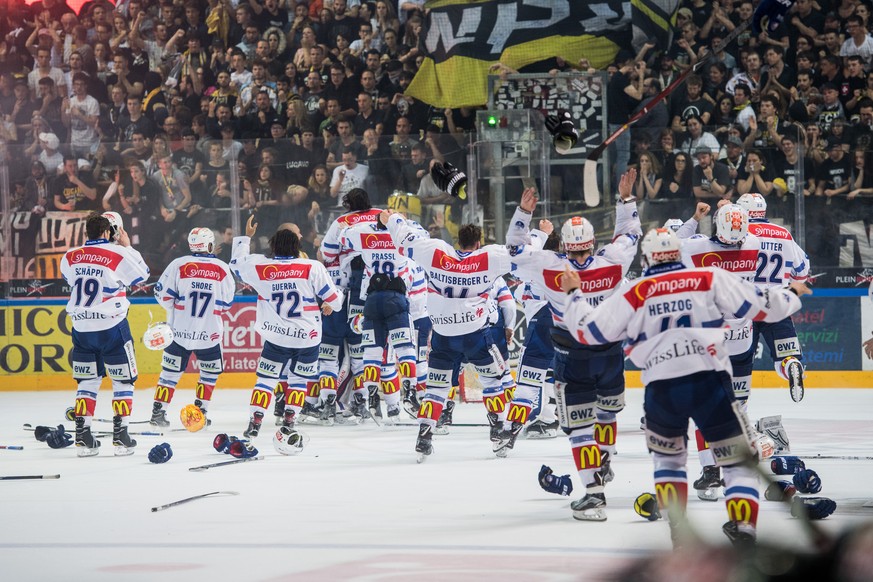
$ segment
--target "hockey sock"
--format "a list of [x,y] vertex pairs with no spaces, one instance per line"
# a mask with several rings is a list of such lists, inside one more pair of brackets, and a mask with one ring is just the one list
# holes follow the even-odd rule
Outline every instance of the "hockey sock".
[[509,430],[513,423],[526,424],[530,415],[532,408],[532,404],[528,401],[516,400],[510,403],[504,424],[504,429]]
[[175,390],[175,382],[172,386],[162,383],[160,379],[155,391],[154,401],[160,403],[161,409],[165,409],[168,404],[171,403]]
[[439,419],[445,405],[445,398],[433,393],[434,392],[430,391],[423,399],[420,405],[418,416],[419,423],[425,423],[433,427]]
[[306,392],[305,383],[299,382],[290,382],[286,393],[286,397],[284,411],[293,410],[296,416],[301,411],[306,398]]
[[612,456],[615,454],[616,448],[617,425],[615,413],[607,412],[598,410],[596,413],[597,420],[594,429],[594,436],[601,450],[607,452]]
[[688,495],[688,485],[687,472],[685,466],[685,455],[675,456],[669,456],[653,452],[655,489],[659,508],[671,516],[671,521],[685,514]]
[[257,382],[255,387],[252,392],[250,403],[250,413],[260,412],[265,414],[270,405],[273,393],[273,391],[268,384],[261,382]]
[[[499,420],[503,421],[506,417],[507,399],[503,387],[502,386],[487,387],[483,388],[483,403],[488,413],[496,413]],[[485,377],[481,377],[484,383]],[[494,378],[489,380],[495,381]]]
[[[599,473],[601,465],[601,451],[593,435],[593,427],[573,430],[569,436],[572,454],[581,482],[585,487],[602,485],[596,482],[596,477]],[[602,491],[589,488],[589,492],[598,493]]]
[[324,399],[332,395],[336,398],[337,392],[337,380],[336,376],[328,374],[320,376],[319,383],[319,389],[320,395],[324,397]]
[[725,502],[729,520],[738,524],[754,530],[756,526],[759,507],[759,496],[757,475],[753,468],[738,465],[723,468],[723,473],[725,484]]
[[132,404],[134,392],[134,385],[113,380],[113,396],[112,405],[113,415],[122,417],[122,425],[127,426],[132,409]]
[[708,444],[699,429],[695,429],[695,436],[697,444],[699,459],[701,466],[711,466],[715,465],[714,455],[710,449]]
[[89,395],[82,395],[81,392],[77,395],[75,402],[75,415],[78,417],[85,417],[85,426],[91,426],[93,416],[96,405],[96,398]]
[[201,402],[200,407],[203,411],[209,410],[208,409],[215,386],[214,384],[205,383],[201,380],[197,385],[195,389],[195,398]]
[[[365,399],[368,397],[369,393],[364,377],[364,375],[355,375],[353,382],[353,394],[361,394]],[[376,368],[377,372],[376,381],[378,387],[378,373],[379,367]]]
[[[448,399],[451,400],[455,400],[457,397],[458,392],[459,388],[457,385],[453,385],[450,389],[448,395]],[[425,390],[426,388],[426,383],[424,386]]]

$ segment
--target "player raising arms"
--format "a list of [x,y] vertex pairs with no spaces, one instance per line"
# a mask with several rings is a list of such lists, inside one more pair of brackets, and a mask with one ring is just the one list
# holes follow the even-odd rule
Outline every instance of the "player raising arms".
[[419,411],[419,432],[415,448],[420,462],[433,451],[432,442],[433,430],[447,401],[452,384],[452,373],[463,360],[469,361],[480,375],[492,443],[498,442],[499,422],[506,415],[505,400],[501,380],[505,364],[488,331],[488,315],[487,292],[497,278],[510,271],[510,255],[505,247],[493,245],[481,247],[482,232],[478,226],[470,224],[462,226],[459,231],[459,250],[440,240],[428,238],[425,232],[413,227],[399,214],[383,211],[379,221],[386,225],[399,252],[419,264],[428,275],[428,309],[433,325],[431,348],[428,358],[429,372],[426,391]]
[[561,285],[572,294],[566,298],[565,321],[570,333],[581,343],[595,346],[624,340],[629,357],[641,370],[641,379],[645,386],[646,441],[654,462],[654,478],[659,506],[667,511],[675,547],[683,543],[681,528],[687,503],[687,435],[689,418],[693,419],[714,451],[717,464],[724,467],[728,521],[722,529],[735,545],[755,542],[759,500],[756,470],[748,465],[753,456],[749,423],[731,388],[730,361],[726,351],[723,314],[769,321],[781,320],[801,308],[798,297],[811,292],[803,283],[792,283],[789,289],[774,288],[762,291],[725,270],[710,267],[690,268],[682,264],[679,238],[672,231],[662,228],[649,231],[642,241],[644,275],[631,286],[614,294],[594,309],[578,289],[584,280],[568,268]]
[[[548,301],[554,325],[551,333],[555,352],[554,364],[555,390],[561,427],[569,439],[575,463],[586,492],[583,498],[572,503],[573,517],[579,520],[602,521],[606,519],[604,485],[613,479],[609,459],[615,452],[616,414],[624,408],[624,359],[619,342],[596,347],[580,345],[568,332],[564,323],[564,293],[560,282],[566,267],[580,274],[585,299],[595,306],[611,295],[627,273],[634,258],[641,233],[641,226],[632,190],[637,170],[631,169],[622,176],[619,185],[619,200],[616,205],[616,222],[612,242],[594,253],[595,235],[593,226],[583,217],[571,217],[560,230],[564,254],[515,245],[511,251],[518,276],[542,289]],[[523,193],[521,202],[512,219],[508,243],[527,238],[528,225],[538,202],[532,188]],[[504,427],[501,444],[511,448],[523,425],[523,420]],[[523,406],[525,419],[530,410],[532,395],[518,393],[508,415],[513,418],[518,416],[513,409]]]
[[61,262],[61,273],[72,290],[66,308],[73,325],[71,358],[74,378],[78,385],[74,410],[75,417],[77,456],[82,457],[98,455],[100,443],[92,434],[90,429],[96,404],[96,399],[103,376],[107,373],[113,382],[113,441],[116,456],[131,455],[137,442],[128,435],[128,427],[135,384],[138,374],[133,343],[127,318],[129,306],[125,288],[144,280],[149,276],[149,270],[139,252],[131,247],[129,237],[120,224],[113,226],[105,216],[93,214],[86,221],[87,242],[84,246],[67,250]]
[[[307,384],[318,381],[318,346],[321,340],[321,312],[328,314],[342,307],[342,296],[333,285],[324,266],[317,261],[299,258],[299,239],[292,231],[285,229],[277,231],[269,241],[272,258],[250,254],[250,238],[255,235],[257,226],[252,215],[246,225],[246,236],[234,237],[231,266],[238,277],[258,292],[256,329],[264,342],[256,373],[257,382],[253,390],[250,405],[250,422],[244,434],[247,438],[257,437],[277,381],[287,382],[283,423],[280,431],[287,438],[294,434],[295,418],[302,408],[307,391]],[[318,307],[316,297],[323,301],[322,308]]]
[[173,328],[174,340],[163,352],[161,374],[156,388],[150,425],[165,427],[170,424],[166,417],[166,408],[172,400],[178,382],[185,370],[192,352],[196,355],[199,363],[199,380],[196,387],[194,404],[205,416],[219,375],[224,371],[221,345],[224,329],[221,315],[231,307],[235,291],[235,284],[228,265],[214,256],[215,240],[213,230],[203,227],[191,229],[188,239],[191,255],[177,258],[168,265],[155,287],[155,295],[158,302],[167,312],[167,322]]

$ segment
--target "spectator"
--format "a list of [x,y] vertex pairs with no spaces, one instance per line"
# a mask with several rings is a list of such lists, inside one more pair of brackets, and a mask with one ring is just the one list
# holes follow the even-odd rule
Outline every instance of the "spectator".
[[841,118],[845,119],[845,112],[839,100],[839,91],[836,85],[832,83],[826,83],[821,86],[823,101],[817,115],[816,122],[824,132],[830,131],[831,126],[835,119]]
[[54,179],[52,189],[54,209],[62,211],[92,211],[98,209],[97,193],[93,180],[89,173],[80,173],[79,161],[75,157],[65,156],[63,162],[63,172]]
[[35,94],[38,92],[38,83],[40,79],[48,77],[53,80],[61,95],[67,95],[67,88],[63,72],[60,68],[51,66],[51,58],[52,52],[51,48],[39,48],[36,52],[36,63],[34,68],[28,75],[28,84],[31,91]]
[[162,194],[161,215],[166,223],[174,223],[174,232],[183,232],[187,226],[187,218],[196,214],[200,207],[192,203],[190,190],[184,173],[173,167],[172,157],[169,155],[159,160],[159,171],[150,178],[156,182]]
[[64,159],[59,150],[60,141],[56,135],[52,133],[38,133],[38,139],[42,150],[38,156],[38,160],[43,166],[45,172],[52,176],[56,176],[62,171],[64,163]]
[[307,182],[307,188],[312,199],[316,201],[321,205],[327,205],[332,202],[331,197],[330,181],[327,168],[324,164],[318,164],[312,169],[312,173]]
[[25,193],[22,205],[22,211],[32,211],[38,216],[43,216],[47,209],[51,207],[49,195],[50,181],[47,175],[46,167],[39,161],[34,161],[31,165],[30,175],[25,182]]
[[766,196],[770,194],[773,188],[773,181],[774,177],[772,168],[767,165],[765,157],[760,150],[751,150],[748,154],[742,173],[738,173],[735,191],[739,195],[745,194],[751,192],[756,192]]
[[[686,131],[685,122],[688,116],[695,115],[700,118],[704,126],[708,126],[712,115],[712,104],[704,98],[702,93],[703,87],[703,81],[697,74],[691,74],[686,81],[686,91],[684,96],[680,98],[679,95],[672,103],[672,128],[674,132],[682,132]],[[667,124],[661,124],[662,127]]]
[[30,92],[26,80],[22,79],[16,79],[14,87],[14,94],[15,100],[11,111],[7,120],[15,125],[18,137],[19,143],[23,143],[25,135],[31,131],[33,115],[37,108],[35,104],[31,99]]
[[863,61],[865,69],[869,71],[873,60],[873,41],[865,26],[863,18],[857,14],[853,14],[847,18],[845,23],[847,35],[846,40],[842,43],[839,53],[840,57],[860,56]]
[[755,116],[755,112],[752,106],[752,91],[749,86],[743,83],[738,83],[733,89],[735,118],[734,122],[742,127],[745,132],[748,132],[750,128],[750,119]]
[[400,191],[406,193],[413,193],[418,191],[421,180],[428,172],[427,148],[421,143],[417,143],[412,147],[410,163],[401,165],[399,178],[397,186]]
[[638,161],[639,167],[637,180],[634,187],[634,194],[638,202],[656,198],[661,191],[663,183],[660,173],[661,169],[656,157],[651,152],[642,152],[639,157]]
[[771,45],[766,48],[764,55],[767,63],[767,69],[762,73],[761,82],[762,87],[761,92],[763,94],[770,90],[775,89],[783,98],[787,98],[790,94],[790,88],[795,84],[796,78],[794,70],[784,62],[784,49],[778,45]]
[[[354,134],[351,121],[347,119],[340,119],[337,123],[338,138],[334,144],[329,148],[329,152],[327,158],[327,165],[329,169],[338,167],[342,164],[337,161],[341,159],[343,150],[351,148],[354,149],[356,159],[364,159],[366,156],[366,152],[363,146]],[[359,185],[354,187],[363,187]]]
[[155,127],[152,121],[143,115],[142,110],[142,99],[140,95],[136,94],[132,94],[127,96],[127,115],[120,120],[116,149],[120,151],[124,144],[132,142],[134,133],[141,133],[145,139],[151,139],[155,133]]
[[342,165],[338,166],[334,169],[330,185],[330,191],[331,197],[335,199],[335,203],[337,207],[341,206],[344,195],[354,188],[363,188],[367,177],[369,173],[369,167],[357,163],[357,148],[351,146],[347,146],[342,149]]
[[[630,116],[632,111],[643,97],[643,87],[645,68],[645,64],[641,62],[635,62],[632,54],[620,52],[616,60],[618,69],[609,81],[607,91],[610,96],[610,106],[607,111],[608,119],[608,129],[610,133],[617,131],[627,120]],[[621,176],[625,171],[630,157],[630,132],[625,132],[609,146],[609,158],[615,162],[614,176]]]
[[744,71],[733,76],[726,84],[726,90],[728,93],[735,94],[736,87],[741,84],[747,86],[746,97],[750,100],[756,101],[761,87],[762,74],[761,67],[761,58],[758,52],[750,50],[743,61]]
[[[703,130],[703,122],[699,116],[692,114],[686,119],[687,135],[680,148],[683,152],[694,153],[701,148],[707,148],[713,156],[717,155],[720,149],[720,145],[714,135]],[[697,167],[697,161],[693,164]]]
[[706,202],[711,204],[720,199],[730,199],[733,193],[730,176],[727,166],[721,162],[715,161],[712,151],[707,146],[699,146],[693,151],[698,163],[692,172],[692,184],[694,195],[698,202]]
[[382,116],[381,112],[374,109],[373,97],[368,93],[363,91],[358,94],[357,102],[358,108],[358,113],[354,119],[354,129],[355,135],[363,136],[366,129],[374,129],[379,136],[382,132]]

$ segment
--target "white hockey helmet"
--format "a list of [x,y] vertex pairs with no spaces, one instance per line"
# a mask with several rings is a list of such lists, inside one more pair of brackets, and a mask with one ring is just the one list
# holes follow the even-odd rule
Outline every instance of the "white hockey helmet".
[[215,237],[213,232],[210,228],[202,227],[198,227],[191,230],[188,237],[188,242],[191,253],[207,253],[211,252],[210,244],[214,248]]
[[752,192],[741,195],[736,204],[740,206],[746,210],[750,219],[762,219],[766,218],[766,214],[767,204],[765,198],[759,193],[750,193]]
[[275,432],[272,442],[275,450],[282,455],[290,456],[298,454],[303,448],[305,444],[305,438],[303,434],[291,428],[283,427]]
[[143,343],[147,349],[154,350],[162,350],[169,346],[173,341],[174,335],[172,328],[165,322],[151,323],[143,335]]
[[642,240],[641,244],[644,266],[647,268],[664,263],[681,261],[681,241],[673,230],[666,228],[656,228],[648,231]]
[[676,218],[670,218],[665,221],[663,227],[670,230],[674,232],[678,232],[679,228],[684,224],[683,220]]
[[565,221],[561,229],[561,239],[563,246],[565,252],[578,252],[590,250],[594,247],[595,238],[593,225],[584,217],[574,216]]
[[736,204],[726,204],[717,210],[714,220],[716,228],[716,236],[718,240],[724,244],[731,245],[736,245],[742,242],[748,234],[748,228],[749,216],[744,208]]
[[123,221],[121,215],[117,212],[111,211],[103,212],[102,216],[108,219],[110,223],[111,239],[116,241],[119,230],[123,230]]

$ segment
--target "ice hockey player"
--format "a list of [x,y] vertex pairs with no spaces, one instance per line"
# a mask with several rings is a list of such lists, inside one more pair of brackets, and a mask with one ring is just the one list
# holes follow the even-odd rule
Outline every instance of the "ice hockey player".
[[[347,258],[340,248],[342,235],[346,228],[359,224],[377,222],[381,210],[373,208],[365,189],[355,188],[344,195],[342,203],[347,212],[333,221],[325,234],[320,249],[323,261],[335,285],[343,291],[346,299],[341,309],[325,316],[323,324],[324,337],[319,349],[321,415],[322,423],[331,424],[336,420],[339,361],[348,356],[351,376],[350,383],[360,391],[363,387],[363,350],[360,333],[356,333],[350,326],[350,321],[362,314],[364,305],[360,298],[364,264],[360,258]],[[359,405],[358,411],[363,412],[367,407]]]
[[79,457],[98,455],[100,443],[92,434],[91,427],[99,388],[104,374],[111,378],[113,390],[113,441],[116,456],[131,455],[137,442],[128,435],[129,417],[131,413],[135,382],[138,374],[133,341],[126,317],[130,306],[124,287],[134,285],[148,278],[149,270],[140,253],[131,247],[128,235],[120,224],[113,226],[106,217],[94,213],[86,221],[87,244],[67,251],[61,261],[61,273],[72,291],[66,309],[73,324],[71,360],[74,378],[78,385],[74,409],[77,453]]
[[505,364],[496,347],[487,328],[488,313],[487,292],[497,278],[510,271],[510,255],[505,247],[493,245],[481,247],[482,229],[472,224],[462,226],[459,231],[459,251],[442,240],[428,238],[421,230],[412,226],[400,215],[384,211],[380,219],[387,227],[399,252],[418,263],[427,273],[429,282],[428,309],[433,325],[430,353],[428,357],[429,372],[426,391],[419,410],[419,432],[415,447],[420,463],[433,452],[432,439],[434,428],[447,401],[452,384],[452,372],[466,358],[480,375],[492,443],[498,442],[499,423],[505,416],[505,398],[501,380]]
[[[401,381],[407,389],[417,382],[416,360],[417,356],[409,307],[408,290],[412,287],[413,277],[408,260],[397,251],[391,236],[381,222],[363,222],[345,229],[341,237],[340,252],[350,259],[358,257],[364,262],[364,269],[360,299],[364,301],[362,332],[364,386],[353,393],[353,410],[358,410],[368,402],[371,414],[381,414],[379,407],[379,390],[381,386],[385,394],[388,421],[394,423],[398,418],[401,407],[400,383],[396,385],[395,362]],[[381,377],[384,370],[386,377]]]
[[[792,281],[806,281],[810,267],[807,254],[800,248],[786,228],[769,222],[766,217],[767,204],[765,199],[760,193],[746,193],[738,199],[737,204],[749,213],[749,233],[755,235],[761,242],[754,282],[759,288],[780,287]],[[772,323],[754,321],[752,341],[754,348],[758,345],[759,338],[763,336],[778,375],[788,381],[792,400],[799,402],[804,396],[803,380],[804,372],[801,347],[793,321],[789,317],[781,321]]]
[[[257,437],[276,384],[285,380],[288,385],[285,400],[283,424],[280,430],[285,438],[296,432],[294,427],[296,418],[303,406],[308,383],[318,381],[318,346],[321,340],[321,312],[327,314],[342,307],[342,296],[333,285],[324,266],[317,261],[297,258],[299,253],[299,239],[292,231],[285,229],[277,231],[269,240],[272,258],[250,253],[250,242],[257,228],[252,215],[246,224],[246,236],[234,237],[231,266],[237,276],[255,289],[258,294],[256,329],[264,343],[256,371],[257,381],[251,395],[249,424],[243,435],[247,438]],[[320,310],[316,298],[323,302]]]
[[566,298],[565,321],[570,333],[585,346],[624,341],[629,358],[642,370],[641,379],[645,386],[646,440],[654,462],[654,478],[659,506],[669,517],[674,546],[683,545],[682,528],[687,500],[687,475],[686,468],[688,419],[693,418],[713,450],[717,464],[725,469],[727,521],[722,529],[735,545],[755,543],[759,498],[756,470],[747,463],[754,462],[748,418],[736,401],[731,385],[729,358],[724,345],[723,313],[738,317],[751,316],[754,320],[779,321],[800,309],[799,296],[811,293],[803,283],[792,283],[789,289],[774,288],[763,291],[726,270],[708,267],[686,267],[681,260],[681,242],[674,232],[662,228],[649,230],[642,242],[644,276],[593,308],[578,289],[581,282],[578,275],[568,268],[561,283],[571,294]]
[[[488,292],[489,315],[488,320],[489,329],[493,341],[505,363],[503,375],[501,380],[507,403],[511,400],[516,388],[516,383],[512,373],[509,358],[509,349],[514,333],[516,322],[516,303],[503,278],[498,278],[491,287]],[[528,410],[517,410],[517,414],[525,416],[522,422],[526,422]],[[507,406],[507,420],[512,422],[511,414],[513,410]],[[498,452],[498,456],[505,456],[507,452],[505,448]]]
[[[710,213],[710,205],[698,202],[695,214],[677,230],[677,235],[682,241],[682,254],[684,263],[689,267],[717,267],[736,274],[750,283],[754,276],[761,242],[755,236],[748,233],[748,216],[745,210],[727,200],[721,200],[715,215],[715,234],[711,237],[695,233],[700,221]],[[729,354],[732,368],[732,384],[735,397],[744,406],[749,397],[754,356],[752,341],[752,320],[748,317],[736,318],[726,317],[727,328],[725,348]],[[720,471],[714,460],[713,452],[698,429],[695,436],[702,470],[701,475],[693,484],[699,498],[708,501],[718,501],[718,491],[722,484]]]
[[167,311],[167,322],[173,330],[174,341],[163,351],[161,374],[156,388],[150,425],[162,427],[169,426],[165,410],[172,400],[176,387],[186,368],[192,352],[196,355],[199,367],[199,380],[196,386],[194,404],[206,415],[218,377],[224,371],[221,347],[224,330],[221,314],[230,309],[235,294],[235,282],[226,263],[214,256],[215,236],[210,228],[198,227],[191,230],[188,236],[190,255],[177,258],[168,265],[154,289],[156,300]]
[[[412,320],[416,341],[416,349],[417,359],[416,363],[417,381],[413,386],[402,386],[402,405],[404,410],[415,419],[420,405],[420,397],[423,397],[426,388],[428,373],[427,357],[432,328],[432,324],[427,309],[428,284],[425,271],[414,261],[409,260],[413,283],[408,295],[410,303],[410,316]],[[443,417],[451,414],[451,410],[454,406],[454,401],[449,399],[443,412]]]
[[[611,457],[615,453],[616,429],[616,414],[624,408],[624,359],[619,342],[596,347],[580,345],[567,331],[564,321],[564,293],[560,284],[566,268],[580,272],[585,299],[595,306],[612,294],[621,283],[633,262],[641,233],[641,226],[632,190],[637,170],[631,169],[620,179],[614,235],[611,242],[595,253],[595,234],[592,224],[582,217],[571,217],[560,230],[564,254],[521,246],[512,247],[513,260],[517,276],[540,286],[548,299],[554,325],[552,337],[555,353],[553,364],[558,415],[562,430],[567,434],[580,479],[586,490],[584,496],[570,505],[577,520],[602,521],[606,519],[604,485],[612,480]],[[525,237],[537,201],[533,189],[523,192],[521,204],[514,214],[507,239],[510,243]],[[511,448],[522,427],[520,423],[513,423],[501,433],[501,444]]]

